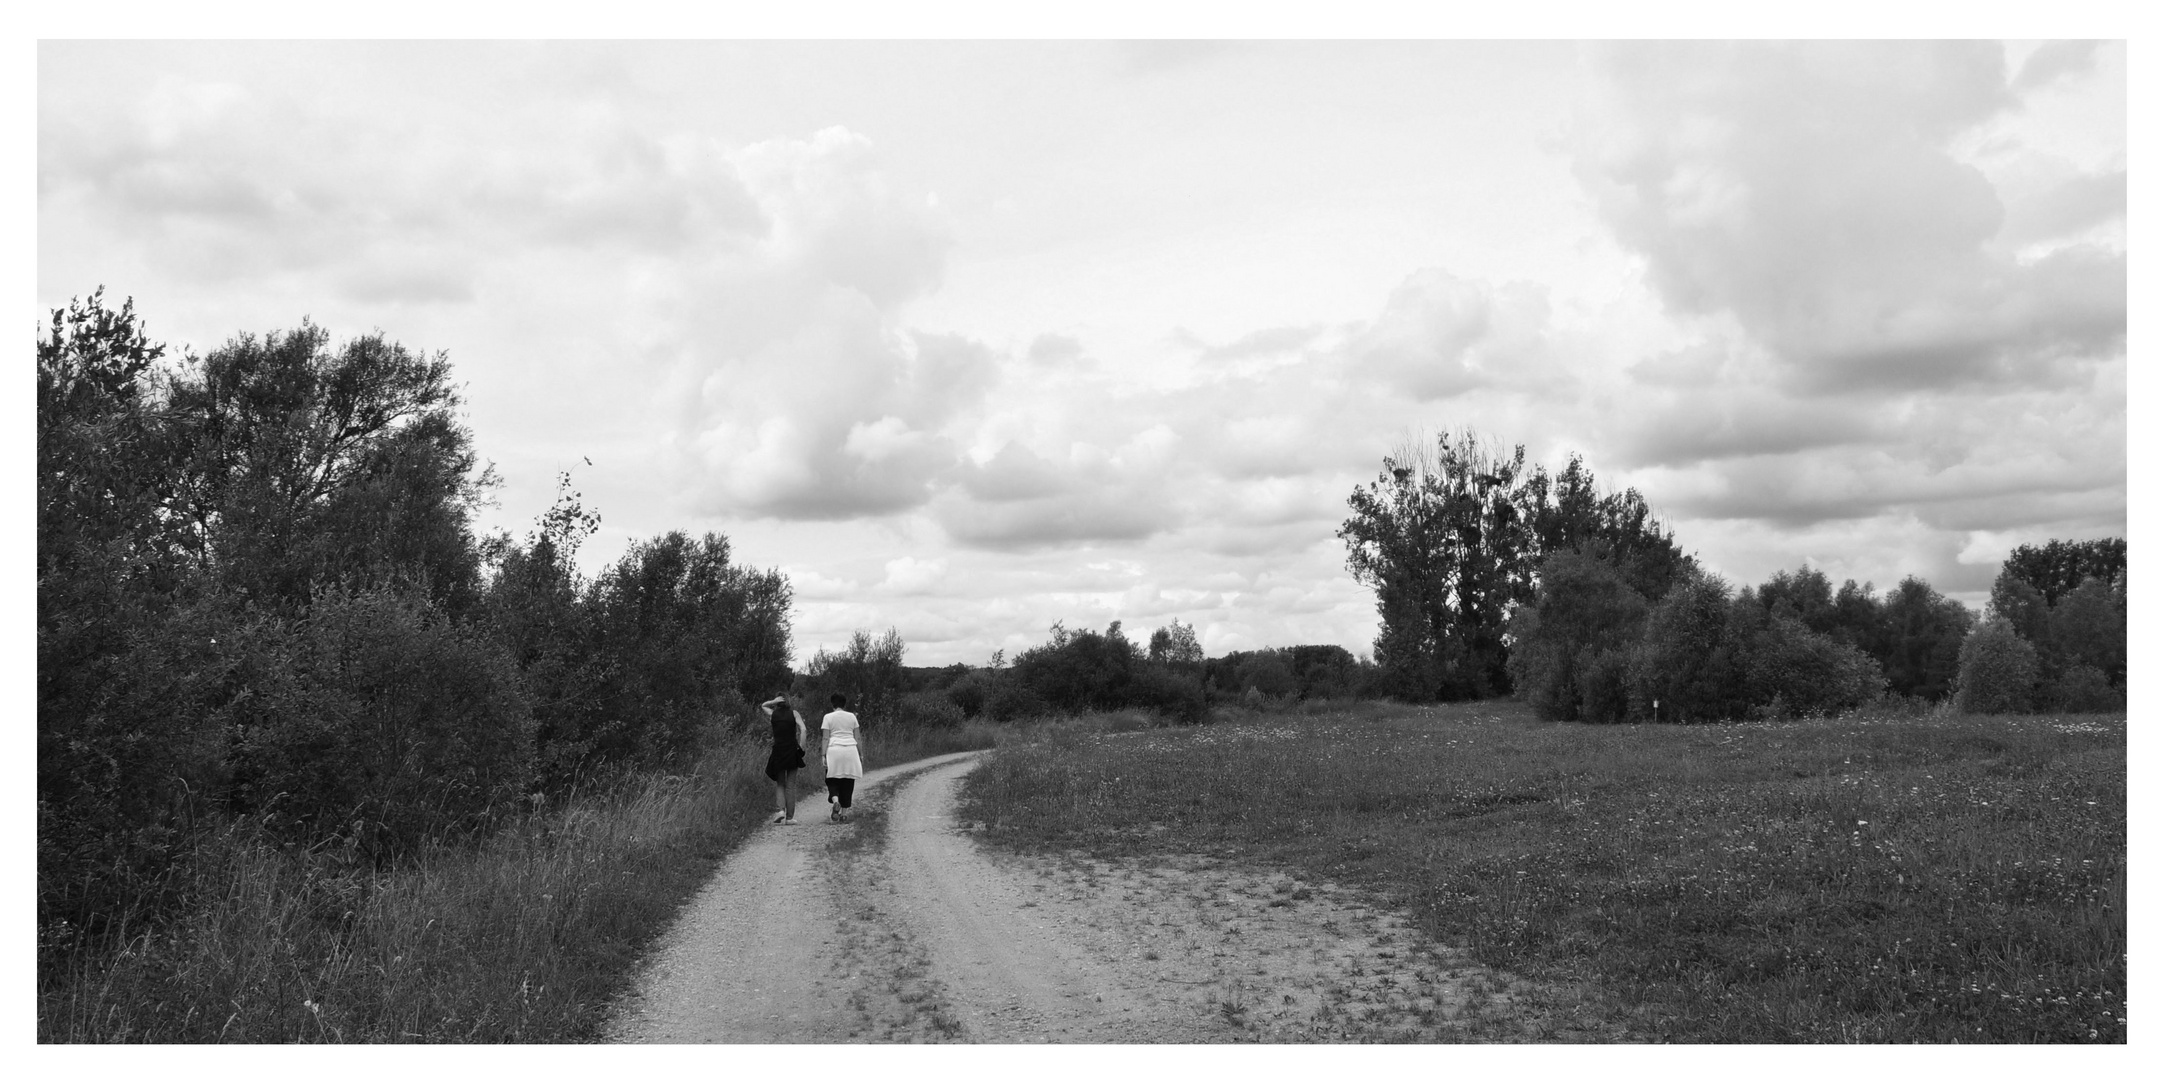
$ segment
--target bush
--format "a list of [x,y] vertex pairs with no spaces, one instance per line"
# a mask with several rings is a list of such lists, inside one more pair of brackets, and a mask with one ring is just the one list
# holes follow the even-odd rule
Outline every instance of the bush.
[[[1549,557],[1542,565],[1534,604],[1518,609],[1508,625],[1513,640],[1508,657],[1509,676],[1543,719],[1558,721],[1586,720],[1581,665],[1629,645],[1639,638],[1649,603],[1602,559],[1566,550]],[[1612,665],[1608,662],[1599,677],[1610,678]],[[1611,702],[1601,696],[1600,709],[1610,709]]]
[[971,671],[950,684],[944,692],[948,700],[968,718],[973,718],[983,713],[992,687],[993,679],[986,673]]
[[1967,635],[1959,654],[1957,710],[1970,714],[2032,712],[2038,672],[2038,656],[2033,644],[2019,637],[2009,622],[1999,616],[1983,622]]
[[1629,650],[1614,648],[1602,649],[1586,646],[1578,655],[1575,666],[1576,681],[1580,692],[1579,720],[1590,723],[1617,723],[1628,720],[1627,677],[1630,654]]
[[946,695],[935,691],[921,691],[900,696],[892,707],[888,720],[892,723],[930,729],[958,728],[967,718],[967,714]]
[[1827,716],[1868,703],[1883,693],[1887,684],[1881,665],[1854,647],[1809,630],[1798,621],[1781,614],[1770,617],[1749,643],[1747,684],[1750,703],[1763,707],[1776,702],[1775,715],[1807,717]]
[[319,595],[296,636],[291,670],[285,678],[265,678],[258,684],[256,705],[237,734],[236,769],[249,802],[298,825],[305,835],[343,833],[376,857],[409,848],[431,833],[467,828],[523,795],[533,771],[533,719],[511,660],[494,642],[443,617],[427,600],[387,590]]
[[1207,696],[1197,674],[1178,673],[1158,664],[1146,664],[1135,669],[1128,684],[1126,699],[1131,706],[1149,710],[1165,718],[1186,723],[1194,723],[1205,719],[1208,709]]
[[1051,711],[1050,705],[1018,679],[1008,676],[997,681],[985,699],[984,710],[991,720],[1001,723],[1044,715]]
[[2125,711],[2127,707],[2125,688],[2112,684],[2106,675],[2098,669],[2087,665],[2073,665],[2045,685],[2040,704],[2049,711],[2080,713]]
[[2127,643],[2127,599],[2121,589],[2090,577],[2057,600],[2047,617],[2048,635],[2066,677],[2070,669],[2082,666],[2098,672],[2106,682],[2119,684],[2126,679]]
[[1126,701],[1127,685],[1135,668],[1145,665],[1139,651],[1125,636],[1120,622],[1114,621],[1102,634],[1088,629],[1069,631],[1060,623],[1053,625],[1051,641],[1021,653],[1015,660],[1008,678],[1016,679],[1049,708],[1073,716],[1089,710],[1120,708]]
[[1637,719],[1689,723],[1739,718],[1746,710],[1745,670],[1733,653],[1729,630],[1731,600],[1725,582],[1707,575],[1676,585],[1649,615],[1642,640],[1630,658],[1628,672],[1629,714]]

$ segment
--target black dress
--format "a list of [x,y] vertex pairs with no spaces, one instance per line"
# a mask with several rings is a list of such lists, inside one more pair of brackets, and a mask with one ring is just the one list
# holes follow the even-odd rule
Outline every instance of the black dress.
[[780,783],[785,773],[801,770],[805,765],[805,753],[797,739],[794,713],[790,706],[784,703],[775,706],[770,716],[773,742],[765,772],[769,779]]

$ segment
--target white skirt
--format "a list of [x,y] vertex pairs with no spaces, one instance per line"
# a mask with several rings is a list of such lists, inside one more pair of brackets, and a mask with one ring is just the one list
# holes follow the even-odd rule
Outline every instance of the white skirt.
[[861,762],[856,746],[852,745],[828,746],[826,753],[826,777],[831,778],[861,778]]

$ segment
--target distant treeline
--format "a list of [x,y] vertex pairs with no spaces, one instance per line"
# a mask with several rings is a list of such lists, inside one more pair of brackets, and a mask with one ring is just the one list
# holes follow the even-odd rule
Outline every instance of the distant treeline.
[[1337,645],[1310,645],[1233,652],[1221,657],[1205,657],[1192,627],[1174,620],[1154,632],[1145,648],[1125,634],[1120,620],[1099,631],[1053,625],[1048,640],[1006,661],[1000,653],[986,666],[909,667],[904,664],[904,643],[894,629],[877,636],[858,630],[843,650],[817,653],[795,684],[815,712],[831,691],[845,693],[868,714],[901,723],[948,727],[978,716],[998,721],[1139,707],[1187,722],[1201,720],[1217,705],[1308,698],[1341,699],[1376,696],[1378,670]]
[[1603,491],[1578,457],[1556,474],[1524,465],[1524,448],[1498,455],[1473,436],[1442,434],[1433,448],[1414,447],[1384,460],[1382,476],[1354,491],[1342,530],[1353,575],[1375,588],[1382,625],[1374,650],[1382,692],[1407,700],[1454,700],[1517,692],[1554,720],[1691,722],[1824,714],[1892,695],[1929,703],[1952,698],[1969,711],[2121,709],[2125,700],[2126,544],[2118,538],[2020,547],[2005,561],[1984,620],[1913,576],[1884,596],[1850,579],[1834,590],[1821,572],[1805,567],[1737,592],[1681,550],[1638,493]]
[[344,853],[361,864],[394,858],[426,840],[469,833],[603,773],[677,765],[748,714],[746,698],[789,679],[791,588],[779,573],[735,564],[725,536],[669,533],[639,543],[592,581],[575,571],[575,548],[598,524],[564,480],[557,503],[525,538],[476,536],[472,519],[496,481],[475,459],[448,362],[369,335],[335,346],[318,326],[233,339],[202,357],[170,357],[147,337],[130,303],[114,310],[99,293],[54,313],[37,346],[37,851],[41,944],[99,935],[119,910],[152,906],[198,837],[244,818],[272,842]]
[[1579,456],[1554,473],[1526,464],[1522,446],[1497,456],[1472,436],[1442,435],[1435,448],[1389,457],[1380,480],[1355,491],[1343,530],[1354,575],[1375,588],[1382,625],[1370,660],[1333,645],[1305,645],[1204,656],[1193,628],[1174,619],[1142,646],[1113,621],[1104,631],[1053,624],[1048,641],[985,667],[907,668],[899,635],[858,632],[848,649],[812,658],[803,686],[847,691],[878,713],[932,725],[1133,707],[1196,720],[1216,706],[1302,699],[1385,697],[1408,701],[1461,700],[1519,694],[1549,720],[1593,722],[1697,722],[1825,715],[1890,698],[1919,705],[1949,702],[1969,711],[2121,710],[2126,699],[2126,545],[2118,538],[2018,547],[2000,570],[1986,620],[1913,575],[1886,593],[1851,579],[1838,585],[1806,565],[1737,591],[1683,552],[1637,491],[1604,491]]

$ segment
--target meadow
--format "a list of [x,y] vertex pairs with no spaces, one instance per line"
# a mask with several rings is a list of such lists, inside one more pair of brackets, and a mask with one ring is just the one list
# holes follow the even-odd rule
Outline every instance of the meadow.
[[[760,742],[716,746],[687,775],[628,777],[524,815],[483,841],[436,845],[402,864],[378,868],[355,864],[351,852],[280,847],[239,822],[210,837],[186,862],[177,912],[139,912],[110,948],[70,948],[57,939],[38,942],[38,1037],[40,1042],[555,1042],[592,1040],[602,1032],[608,1003],[629,986],[638,960],[725,856],[766,824],[772,797]],[[889,729],[873,735],[871,764],[879,767],[993,743],[989,724],[940,729]],[[813,768],[797,780],[798,797],[815,787]]]
[[2001,716],[1869,711],[1827,720],[1687,726],[1591,726],[1540,722],[1514,702],[1430,707],[1365,705],[1247,714],[1211,725],[1165,729],[1133,714],[1045,726],[1007,743],[968,779],[961,809],[989,842],[1021,849],[1129,859],[1200,853],[1362,888],[1404,911],[1434,939],[1466,947],[1475,960],[1534,980],[1589,985],[1634,1038],[1685,1042],[1998,1042],[2117,1043],[2126,1041],[2126,740],[2124,715]]

